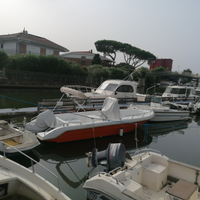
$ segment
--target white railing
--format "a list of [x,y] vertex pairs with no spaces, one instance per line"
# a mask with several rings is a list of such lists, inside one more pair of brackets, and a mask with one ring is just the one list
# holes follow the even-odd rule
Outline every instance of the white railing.
[[8,146],[13,149],[17,151],[16,152],[20,153],[21,154],[29,159],[30,159],[32,168],[32,172],[35,173],[34,163],[38,164],[39,165],[45,170],[55,177],[57,181],[59,191],[61,191],[61,189],[58,177],[52,172],[48,169],[42,165],[32,158],[27,155],[21,151],[17,149],[13,146],[6,143],[2,141],[0,141],[3,145],[4,147],[4,153],[3,155],[5,159],[6,157],[6,151],[5,153],[6,148],[5,145]]

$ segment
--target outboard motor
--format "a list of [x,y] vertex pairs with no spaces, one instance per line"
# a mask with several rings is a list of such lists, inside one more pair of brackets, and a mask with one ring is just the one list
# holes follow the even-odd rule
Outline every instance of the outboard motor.
[[188,111],[191,111],[189,112],[193,111],[194,106],[195,105],[191,102],[190,101],[187,107]]
[[200,102],[198,102],[195,104],[195,108],[196,114],[199,114],[200,112]]
[[106,167],[106,172],[108,172],[118,167],[123,167],[125,163],[126,152],[124,144],[118,143],[111,143],[113,144],[109,144],[108,148],[105,150],[98,152],[94,147],[93,152],[92,152],[88,154],[88,160],[90,165],[94,167],[97,167],[97,165],[101,165]]

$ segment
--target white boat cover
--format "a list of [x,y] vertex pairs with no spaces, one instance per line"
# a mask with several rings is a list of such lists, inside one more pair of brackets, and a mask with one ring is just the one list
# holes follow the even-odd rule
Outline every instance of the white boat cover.
[[54,114],[51,110],[47,110],[43,112],[38,115],[35,121],[28,123],[26,125],[25,129],[35,133],[41,132],[46,130],[46,129],[55,127],[56,123],[56,119]]
[[82,92],[68,87],[64,86],[60,88],[60,91],[67,94],[71,94],[75,96],[80,98],[85,99],[88,97],[83,94],[85,93],[82,93]]
[[112,120],[120,119],[121,118],[119,106],[118,101],[118,99],[110,97],[107,97],[104,101],[101,112],[102,112],[101,117],[104,118],[106,117],[107,119]]

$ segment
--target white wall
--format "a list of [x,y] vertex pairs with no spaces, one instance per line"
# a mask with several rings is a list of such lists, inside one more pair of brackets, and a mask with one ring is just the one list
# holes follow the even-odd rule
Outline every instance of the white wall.
[[28,53],[33,54],[40,54],[40,47],[35,46],[31,45],[27,45],[26,48],[27,54],[30,54]]
[[3,49],[6,50],[16,50],[16,42],[5,42],[7,43],[3,43]]
[[51,55],[55,52],[54,51],[50,49],[46,49],[46,55]]

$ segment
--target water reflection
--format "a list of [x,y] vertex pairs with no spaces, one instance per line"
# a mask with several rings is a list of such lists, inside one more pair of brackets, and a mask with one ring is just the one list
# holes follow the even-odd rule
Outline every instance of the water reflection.
[[[135,133],[136,132],[131,132],[122,136],[124,137],[116,136],[108,137],[88,140],[80,141],[65,143],[58,144],[54,143],[43,143],[37,148],[33,152],[37,155],[40,160],[42,160],[51,165],[54,164],[57,173],[62,179],[66,184],[72,188],[77,188],[84,183],[93,172],[94,168],[88,168],[85,161],[86,155],[85,153],[90,152],[95,147],[100,151],[107,149],[109,143],[117,143],[121,142],[121,143],[125,144],[127,151],[135,150],[136,147],[144,147],[148,145],[152,142],[152,139],[149,135],[145,141],[144,138],[144,130],[137,130],[137,139]],[[82,173],[79,171],[82,170]],[[72,176],[73,173],[73,178]]]
[[[7,155],[9,154],[5,155],[10,159],[14,161],[27,168],[31,167],[32,165],[31,160],[25,156],[21,154],[15,153],[16,154]],[[25,154],[33,159],[38,162],[41,160],[35,155],[36,154],[32,151],[29,151],[25,153]],[[37,164],[34,161],[33,165]]]
[[194,115],[191,115],[193,122],[194,120],[197,124],[198,125],[200,126],[200,115],[192,114]]
[[176,131],[176,133],[183,134],[184,134],[183,129],[187,129],[189,124],[190,122],[191,124],[191,120],[185,120],[181,121],[166,122],[158,123],[149,123],[145,125],[148,126],[148,132],[151,137],[153,142],[157,142],[158,138],[158,137],[162,137],[165,136],[170,133]]

